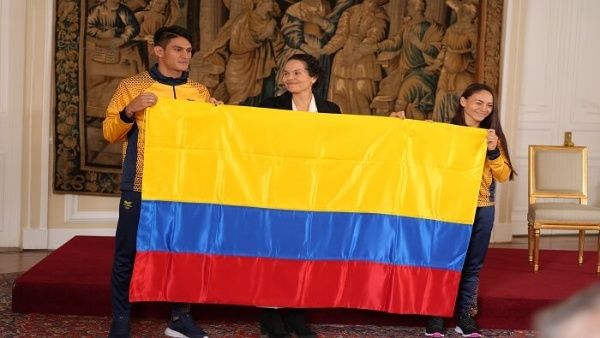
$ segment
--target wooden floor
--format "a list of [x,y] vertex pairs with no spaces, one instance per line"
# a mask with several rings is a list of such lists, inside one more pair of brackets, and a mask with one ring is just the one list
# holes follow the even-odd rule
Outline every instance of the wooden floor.
[[4,273],[23,272],[27,270],[48,255],[51,252],[47,250],[25,250],[20,252],[8,251],[4,251],[0,250],[0,273]]
[[[48,255],[51,252],[47,250],[26,250],[18,252],[14,250],[9,250],[0,248],[0,273],[24,272]],[[577,250],[578,236],[542,236],[540,241],[541,243],[541,249],[568,250]],[[520,237],[514,237],[512,243],[500,243],[492,244],[491,247],[502,248],[508,248],[527,249],[527,237]],[[596,237],[591,235],[586,236],[585,250],[592,251],[597,250]]]

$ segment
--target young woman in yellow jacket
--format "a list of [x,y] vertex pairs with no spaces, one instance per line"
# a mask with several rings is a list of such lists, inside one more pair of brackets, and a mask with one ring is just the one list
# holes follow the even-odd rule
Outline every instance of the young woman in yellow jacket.
[[[513,178],[514,173],[509,156],[506,139],[501,127],[493,91],[489,86],[479,83],[475,83],[468,86],[460,98],[456,113],[451,122],[453,124],[487,129],[487,154],[480,188],[477,208],[470,241],[461,276],[456,307],[457,317],[457,325],[455,331],[466,337],[481,337],[480,331],[474,317],[477,313],[477,294],[479,282],[479,276],[487,251],[493,226],[495,209],[494,202],[496,183],[506,181]],[[429,317],[425,336],[438,337],[443,337],[443,319],[439,317]]]

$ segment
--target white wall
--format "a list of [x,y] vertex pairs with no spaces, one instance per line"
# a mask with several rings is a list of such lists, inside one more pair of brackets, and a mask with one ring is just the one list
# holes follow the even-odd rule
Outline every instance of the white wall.
[[564,131],[572,131],[574,144],[589,146],[589,204],[600,206],[600,86],[596,81],[600,81],[600,66],[598,62],[600,51],[600,0],[533,0],[527,1],[511,0],[512,5],[521,7],[520,32],[520,41],[514,45],[518,50],[512,63],[505,65],[507,69],[517,71],[509,75],[513,80],[506,89],[511,90],[510,85],[519,89],[512,92],[508,102],[513,117],[512,154],[517,170],[520,174],[512,185],[509,208],[513,234],[526,234],[526,217],[528,200],[527,189],[527,150],[529,144],[562,144]]
[[20,240],[21,180],[22,138],[23,122],[22,124],[23,101],[24,63],[22,56],[25,50],[24,44],[25,26],[23,22],[12,22],[13,15],[24,16],[26,9],[25,3],[20,1],[0,0],[0,247],[20,247]]
[[[22,169],[23,177],[18,180],[12,175],[11,180],[21,187],[22,196],[13,195],[15,200],[21,202],[20,214],[21,218],[17,228],[17,234],[22,234],[20,244],[14,245],[29,249],[57,248],[75,235],[114,235],[117,216],[118,199],[114,197],[102,197],[53,194],[51,188],[52,182],[53,160],[51,156],[54,146],[53,142],[54,90],[54,60],[55,0],[0,0],[14,5],[19,4],[24,10],[18,11],[12,10],[1,22],[22,32],[20,39],[25,47],[21,49],[7,49],[13,59],[25,62],[18,75],[23,80],[20,86],[22,92],[21,96],[20,123],[23,128],[22,145],[12,140],[11,146],[20,145],[23,149]],[[4,204],[0,207],[9,208],[9,204]],[[14,84],[3,79],[2,83]]]
[[[514,182],[502,185],[498,205],[498,218],[493,241],[508,241],[513,234],[525,234],[527,198],[527,145],[537,143],[561,144],[564,130],[571,130],[576,144],[590,146],[590,204],[600,205],[600,86],[593,81],[600,78],[600,68],[595,60],[600,51],[600,43],[597,36],[600,30],[600,0],[505,0],[505,20],[503,36],[502,69],[500,97],[502,121],[506,131],[516,168],[520,174]],[[76,234],[114,235],[117,213],[118,199],[86,196],[60,195],[51,193],[52,161],[52,118],[54,113],[53,64],[55,3],[51,0],[0,0],[0,141],[0,230],[1,246],[21,246],[25,248],[55,248]]]
[[[14,14],[10,17],[13,22],[20,21],[23,26],[23,39],[25,48],[18,57],[24,61],[25,67],[23,74],[24,80],[24,101],[22,119],[24,128],[23,137],[23,175],[21,184],[22,198],[21,223],[23,230],[22,246],[31,241],[47,230],[47,224],[50,159],[51,143],[51,127],[53,103],[53,36],[54,6],[53,1],[21,1],[27,8],[27,12],[22,14]],[[30,248],[47,248],[45,243]]]

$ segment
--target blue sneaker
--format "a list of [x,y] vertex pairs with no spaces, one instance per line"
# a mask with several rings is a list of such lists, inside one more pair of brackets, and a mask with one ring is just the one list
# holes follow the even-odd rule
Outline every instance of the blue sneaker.
[[108,337],[111,338],[131,338],[130,331],[130,318],[127,316],[119,316],[117,317],[113,317]]
[[165,330],[164,334],[169,337],[184,338],[208,338],[208,335],[198,326],[197,326],[189,313],[185,313],[180,315],[172,317],[172,318],[168,326]]

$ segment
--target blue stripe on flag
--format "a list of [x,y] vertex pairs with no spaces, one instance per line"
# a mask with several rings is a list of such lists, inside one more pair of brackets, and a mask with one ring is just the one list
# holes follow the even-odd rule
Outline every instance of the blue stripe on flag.
[[137,242],[137,251],[161,251],[273,258],[278,259],[321,260],[356,260],[398,265],[415,266],[454,270],[461,270],[471,233],[470,225],[391,215],[344,212],[317,212],[278,210],[260,208],[143,200]]

